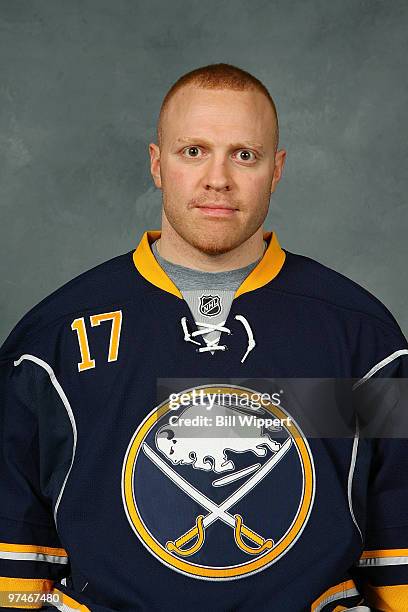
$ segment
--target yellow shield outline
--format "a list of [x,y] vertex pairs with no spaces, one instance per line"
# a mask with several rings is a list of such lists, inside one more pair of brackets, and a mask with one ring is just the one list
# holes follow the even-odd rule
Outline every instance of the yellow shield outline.
[[[287,531],[274,547],[256,558],[238,565],[223,568],[203,566],[192,563],[171,553],[158,542],[147,529],[138,510],[134,488],[134,471],[142,444],[150,431],[162,417],[171,411],[169,398],[167,399],[149,413],[136,430],[132,437],[124,457],[122,473],[122,498],[126,515],[132,529],[147,550],[168,567],[190,577],[206,580],[231,580],[246,577],[263,570],[280,559],[296,542],[306,525],[313,505],[315,493],[315,469],[309,445],[292,417],[291,422],[283,427],[291,437],[298,454],[302,470],[303,480],[302,494],[295,517]],[[194,391],[202,390],[206,393],[234,393],[244,398],[260,392],[233,384],[226,386],[196,386],[179,392],[179,394],[190,394]],[[263,402],[261,406],[275,418],[286,420],[289,415],[283,408],[271,402]]]

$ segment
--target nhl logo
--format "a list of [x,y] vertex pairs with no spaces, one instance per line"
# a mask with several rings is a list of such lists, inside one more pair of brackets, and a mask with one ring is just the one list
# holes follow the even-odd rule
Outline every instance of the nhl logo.
[[215,316],[221,313],[222,308],[221,307],[220,296],[205,295],[200,296],[200,304],[199,309],[200,313],[206,316]]

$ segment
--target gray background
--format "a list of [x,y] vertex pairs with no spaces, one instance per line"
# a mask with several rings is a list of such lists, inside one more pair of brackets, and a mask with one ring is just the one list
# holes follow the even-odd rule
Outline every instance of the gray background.
[[275,229],[284,249],[308,255],[352,278],[377,296],[389,308],[408,335],[407,154],[408,2],[395,0],[204,1],[112,0],[0,0],[0,173],[1,235],[0,272],[1,283],[0,340],[4,339],[18,319],[38,301],[77,274],[101,262],[135,247],[143,231],[160,227],[161,192],[155,189],[149,170],[148,142],[155,141],[156,118],[165,92],[180,75],[198,66],[221,61],[241,66],[262,80],[276,100],[281,124],[281,144],[288,152],[285,175],[271,201],[266,229]]

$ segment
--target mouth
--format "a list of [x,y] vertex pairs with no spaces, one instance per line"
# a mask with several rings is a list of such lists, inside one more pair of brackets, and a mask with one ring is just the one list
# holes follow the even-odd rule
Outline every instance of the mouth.
[[206,204],[196,206],[203,214],[211,216],[220,216],[227,217],[233,215],[238,209],[229,205],[225,205],[218,203],[204,203]]

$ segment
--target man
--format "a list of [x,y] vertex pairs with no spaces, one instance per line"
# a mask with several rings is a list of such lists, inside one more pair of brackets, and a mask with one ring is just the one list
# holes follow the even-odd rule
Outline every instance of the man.
[[[408,610],[408,447],[405,440],[359,438],[358,433],[343,437],[306,436],[307,421],[315,415],[317,381],[356,379],[353,390],[363,389],[373,379],[405,377],[407,371],[408,345],[392,314],[374,297],[351,280],[313,260],[282,249],[275,232],[263,230],[270,198],[282,176],[286,152],[278,149],[278,124],[275,106],[265,87],[251,74],[228,64],[215,64],[187,73],[171,88],[163,102],[158,125],[158,145],[150,144],[151,170],[155,184],[163,193],[162,231],[146,231],[136,249],[84,273],[42,301],[21,320],[2,347],[2,432],[0,548],[2,603],[4,608],[110,611],[196,610],[227,611]],[[341,417],[346,419],[349,403],[341,402]],[[298,398],[303,409],[294,418]],[[292,382],[303,381],[302,394]],[[20,594],[35,593],[30,602]]]

